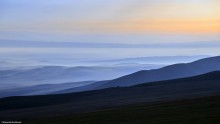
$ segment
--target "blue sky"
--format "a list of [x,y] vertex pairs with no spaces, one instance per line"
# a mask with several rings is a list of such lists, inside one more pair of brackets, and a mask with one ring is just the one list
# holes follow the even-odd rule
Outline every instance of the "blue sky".
[[[20,57],[35,56],[54,56],[58,55],[62,56],[71,57],[76,59],[83,58],[122,58],[140,56],[187,55],[219,55],[220,31],[220,4],[219,0],[48,0],[44,1],[22,0],[0,0],[0,56]],[[60,42],[60,45],[54,45],[54,42]],[[68,42],[74,42],[68,48]],[[42,48],[38,46],[43,46]]]

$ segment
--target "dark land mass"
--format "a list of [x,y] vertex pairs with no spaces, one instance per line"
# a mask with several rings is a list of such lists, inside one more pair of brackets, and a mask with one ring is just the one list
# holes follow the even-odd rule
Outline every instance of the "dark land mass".
[[56,117],[51,117],[32,119],[24,119],[23,122],[25,124],[219,124],[220,120],[220,95],[218,96],[207,97],[192,99],[182,100],[166,102],[162,102],[147,104],[139,104],[121,107],[110,109],[105,109],[100,111],[84,113],[60,116]]
[[92,91],[55,95],[24,96],[22,97],[9,97],[0,99],[0,120],[21,120],[25,123],[58,124],[80,123],[91,124],[116,123],[125,124],[129,123],[166,124],[214,124],[220,121],[220,72],[216,71],[202,75],[186,78],[156,82],[142,84],[130,87],[118,87]]

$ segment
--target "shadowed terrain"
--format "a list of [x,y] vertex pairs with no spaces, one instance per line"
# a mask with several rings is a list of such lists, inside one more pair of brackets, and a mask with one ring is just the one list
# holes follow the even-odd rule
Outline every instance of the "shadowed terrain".
[[212,57],[198,60],[190,63],[180,64],[176,64],[164,67],[159,69],[147,70],[139,71],[135,73],[118,78],[114,80],[109,81],[108,83],[104,84],[98,88],[104,88],[122,86],[130,86],[143,83],[146,82],[160,81],[165,80],[175,79],[180,78],[189,77],[197,75],[204,74],[209,72],[216,71],[220,70],[220,56],[215,56],[217,57]]
[[[187,99],[196,99],[196,98],[220,95],[220,71],[210,73],[193,77],[179,79],[148,83],[134,86],[130,87],[120,88],[111,88],[100,90],[83,92],[66,94],[54,95],[27,96],[23,97],[12,97],[4,98],[0,99],[0,111],[1,119],[22,119],[20,120],[28,119],[58,117],[62,120],[62,117],[67,117],[73,114],[77,114],[86,112],[90,112],[108,109],[119,108],[129,106],[143,105],[158,104],[176,101]],[[99,116],[94,117],[94,118],[98,118]],[[160,108],[157,109],[160,110]]]
[[149,82],[161,81],[166,80],[189,77],[204,74],[209,72],[216,71],[220,70],[220,57],[218,56],[216,57],[212,57],[203,59],[189,63],[181,64],[176,64],[157,69],[138,71],[138,72],[123,76],[116,79],[106,81],[96,82],[95,83],[80,87],[72,88],[67,89],[55,92],[54,93],[56,94],[67,93],[84,91],[95,90],[113,87],[125,87],[139,84]]
[[163,102],[148,104],[142,104],[122,107],[111,109],[107,109],[100,111],[70,115],[55,117],[51,117],[35,119],[24,119],[22,123],[29,124],[218,124],[220,121],[220,96],[214,96],[210,97],[205,97],[194,99],[190,99],[177,101]]
[[[176,64],[157,69],[140,71],[111,80],[106,80],[98,81],[90,83],[84,82],[76,82],[66,86],[66,82],[58,85],[45,85],[27,86],[16,88],[4,90],[0,90],[0,97],[14,96],[35,95],[54,94],[58,94],[78,92],[96,90],[107,88],[116,87],[125,87],[139,84],[149,82],[161,81],[194,76],[214,71],[220,70],[220,57],[219,56],[213,57],[203,59],[190,63],[180,64]],[[105,79],[109,79],[104,77],[106,76],[119,75],[123,73],[125,74],[130,72],[135,72],[135,70],[155,68],[153,67],[157,65],[143,65],[128,63],[126,64],[114,65],[114,67],[102,67],[74,67],[70,68],[64,67],[45,67],[33,69],[20,73],[10,74],[13,72],[8,71],[4,71],[3,75],[4,74],[9,76],[0,77],[2,86],[6,80],[8,86],[13,84],[9,80],[15,81],[15,84],[19,83],[21,80],[23,85],[25,81],[28,82],[28,85],[36,81],[51,83],[50,81],[58,81],[62,79],[71,79],[75,80],[80,76],[83,80],[94,79],[98,80]],[[87,76],[92,78],[86,78]]]

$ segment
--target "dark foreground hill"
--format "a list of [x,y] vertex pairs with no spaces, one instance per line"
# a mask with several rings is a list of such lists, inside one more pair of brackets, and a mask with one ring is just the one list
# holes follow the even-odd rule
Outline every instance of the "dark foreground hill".
[[156,103],[176,101],[187,99],[192,99],[200,97],[206,97],[216,95],[220,95],[220,72],[214,72],[198,76],[187,78],[172,80],[157,82],[148,83],[130,87],[120,88],[111,88],[100,90],[83,92],[66,94],[54,95],[30,96],[18,97],[14,97],[4,98],[0,99],[0,119],[19,119],[23,120],[26,119],[45,118],[65,116],[81,113],[101,110],[106,109],[121,108],[119,107],[135,105]]
[[104,110],[86,113],[76,114],[63,115],[55,117],[37,118],[32,118],[26,117],[26,119],[19,119],[25,124],[219,124],[220,120],[220,96],[212,96],[210,97],[206,97],[190,99],[181,100],[165,102],[150,103],[142,104],[138,104],[109,109],[104,109]]

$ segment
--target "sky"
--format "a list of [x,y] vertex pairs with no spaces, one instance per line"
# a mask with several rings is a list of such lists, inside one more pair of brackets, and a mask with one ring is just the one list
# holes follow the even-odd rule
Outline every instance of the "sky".
[[0,0],[0,56],[22,57],[33,56],[60,56],[71,57],[75,59],[86,58],[95,59],[100,58],[124,58],[129,57],[175,55],[220,55],[220,0],[43,0]]

